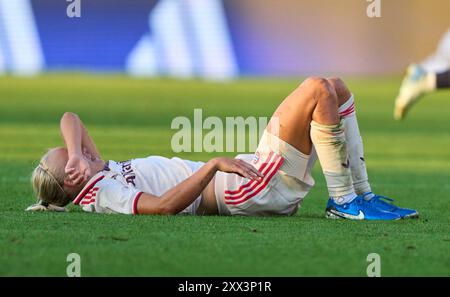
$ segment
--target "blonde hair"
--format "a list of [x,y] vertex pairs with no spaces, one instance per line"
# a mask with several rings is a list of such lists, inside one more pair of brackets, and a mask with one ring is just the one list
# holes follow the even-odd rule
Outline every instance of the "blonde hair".
[[52,204],[58,206],[64,206],[68,204],[72,201],[72,197],[64,189],[64,181],[65,175],[64,168],[55,168],[50,165],[48,160],[50,151],[42,157],[38,166],[34,170],[32,174],[31,181],[34,191],[37,197],[47,203]]

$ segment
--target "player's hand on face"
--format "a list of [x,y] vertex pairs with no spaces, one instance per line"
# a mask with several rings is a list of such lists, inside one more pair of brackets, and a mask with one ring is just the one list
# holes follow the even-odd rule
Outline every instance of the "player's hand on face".
[[254,167],[246,162],[240,159],[234,159],[222,157],[214,159],[216,163],[217,169],[224,172],[233,173],[240,175],[240,176],[254,180],[259,180],[263,177],[261,173]]
[[84,182],[89,178],[91,174],[91,170],[90,165],[86,158],[82,155],[75,154],[75,155],[70,156],[65,168],[65,172],[68,176],[69,180],[75,185],[80,185]]

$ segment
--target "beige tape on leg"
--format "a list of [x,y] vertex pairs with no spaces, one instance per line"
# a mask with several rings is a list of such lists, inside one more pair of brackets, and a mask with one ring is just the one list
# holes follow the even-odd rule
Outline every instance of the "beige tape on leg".
[[327,183],[328,190],[331,197],[343,196],[354,192],[347,154],[347,150],[345,137],[342,122],[335,125],[322,125],[312,120],[310,134]]

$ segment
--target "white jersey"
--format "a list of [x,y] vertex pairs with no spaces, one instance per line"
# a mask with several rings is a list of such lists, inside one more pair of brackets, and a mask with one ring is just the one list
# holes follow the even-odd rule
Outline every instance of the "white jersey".
[[[151,156],[146,158],[133,159],[121,162],[109,161],[104,170],[93,176],[74,200],[74,205],[80,205],[84,211],[90,212],[105,213],[137,214],[137,202],[142,193],[148,193],[156,196],[160,196],[189,177],[205,163],[201,162],[196,162],[174,158],[170,159],[158,156]],[[193,203],[180,213],[195,214],[198,207],[201,201],[200,195]]]

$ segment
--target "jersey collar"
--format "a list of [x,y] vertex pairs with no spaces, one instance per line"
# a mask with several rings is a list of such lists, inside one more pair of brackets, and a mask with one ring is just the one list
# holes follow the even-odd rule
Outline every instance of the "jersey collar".
[[104,172],[99,172],[91,178],[85,186],[81,191],[76,197],[73,202],[76,205],[78,205],[82,199],[95,185],[97,183],[105,177],[103,173]]

